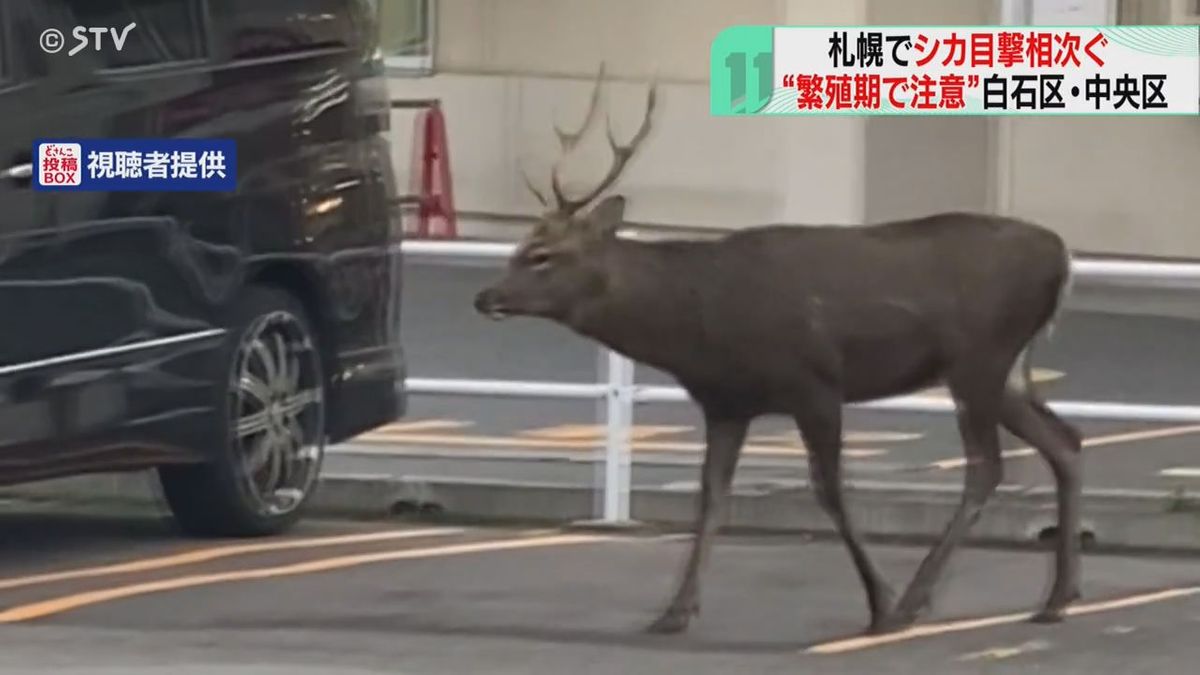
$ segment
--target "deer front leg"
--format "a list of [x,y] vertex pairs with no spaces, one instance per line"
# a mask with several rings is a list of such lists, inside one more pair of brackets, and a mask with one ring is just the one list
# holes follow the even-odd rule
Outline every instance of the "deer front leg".
[[870,613],[872,631],[881,630],[894,595],[868,555],[845,508],[842,486],[841,463],[842,436],[840,403],[831,396],[823,405],[814,398],[809,401],[809,409],[794,416],[807,447],[808,453],[810,481],[817,501],[830,517],[849,552],[865,590]]
[[699,613],[700,574],[707,560],[714,536],[725,511],[730,486],[750,420],[739,418],[728,418],[706,413],[706,446],[694,536],[674,598],[658,618],[647,628],[648,632],[662,634],[683,632],[687,628],[692,616]]

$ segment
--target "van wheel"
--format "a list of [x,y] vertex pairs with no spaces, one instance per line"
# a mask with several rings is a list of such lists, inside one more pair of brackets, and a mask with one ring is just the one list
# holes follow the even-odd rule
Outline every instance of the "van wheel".
[[284,532],[298,520],[316,487],[324,456],[326,392],[319,345],[303,306],[296,298],[276,287],[255,286],[248,288],[231,315],[230,338],[222,353],[218,398],[222,409],[220,435],[223,441],[211,461],[195,466],[161,467],[159,474],[165,498],[180,527],[190,535],[261,536]]

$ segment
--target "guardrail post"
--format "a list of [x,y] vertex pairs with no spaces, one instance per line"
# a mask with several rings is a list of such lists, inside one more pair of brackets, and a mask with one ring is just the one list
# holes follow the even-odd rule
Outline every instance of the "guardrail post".
[[[594,485],[601,488],[593,491],[593,514],[599,518],[604,514],[607,493],[603,488],[606,484],[607,462],[595,462],[594,467]],[[606,385],[606,394],[595,400],[595,414],[594,418],[597,425],[605,427],[606,451],[607,447],[608,428],[607,421],[609,417],[608,413],[609,399]],[[607,383],[608,379],[610,351],[601,346],[596,352],[596,383]]]
[[633,383],[634,363],[619,353],[607,351],[608,370],[606,400],[606,435],[605,452],[603,521],[608,524],[630,521],[631,457],[631,429],[633,421]]

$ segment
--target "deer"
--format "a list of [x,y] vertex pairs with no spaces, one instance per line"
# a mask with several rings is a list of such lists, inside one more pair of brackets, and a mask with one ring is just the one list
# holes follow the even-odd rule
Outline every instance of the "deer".
[[[1031,622],[1058,622],[1080,594],[1081,437],[1077,428],[1059,417],[1035,392],[1029,372],[1033,342],[1045,330],[1052,330],[1070,285],[1070,254],[1062,238],[1048,228],[1014,217],[959,211],[860,225],[768,224],[743,227],[717,237],[644,239],[623,236],[627,198],[620,193],[598,198],[615,183],[649,133],[657,99],[657,78],[650,82],[644,119],[630,142],[619,144],[607,120],[612,165],[596,186],[580,196],[566,195],[559,175],[562,162],[594,120],[605,70],[602,63],[583,122],[575,132],[554,126],[562,153],[550,172],[551,201],[520,166],[521,180],[545,209],[514,249],[500,278],[474,296],[474,311],[494,320],[522,317],[549,321],[674,378],[703,416],[704,449],[691,543],[670,602],[643,630],[657,635],[683,632],[700,609],[701,576],[728,505],[733,478],[751,421],[766,415],[791,417],[805,448],[810,489],[848,552],[865,592],[870,618],[865,634],[893,632],[914,625],[931,605],[932,588],[1003,479],[1003,461],[998,433],[1002,427],[1034,447],[1053,473],[1056,491],[1057,538],[1053,553],[1053,583]],[[842,484],[842,412],[845,405],[916,392],[932,386],[944,386],[952,396],[965,462],[962,494],[945,529],[936,537],[898,601],[865,549],[864,540],[847,511]]]

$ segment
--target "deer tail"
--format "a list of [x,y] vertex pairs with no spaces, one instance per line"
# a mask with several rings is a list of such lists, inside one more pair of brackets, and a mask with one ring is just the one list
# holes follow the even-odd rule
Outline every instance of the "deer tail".
[[[1062,257],[1063,267],[1061,273],[1061,279],[1050,315],[1044,327],[1046,339],[1050,339],[1053,335],[1057,323],[1063,311],[1066,298],[1071,292],[1073,285],[1073,277],[1070,252],[1064,247]],[[1008,384],[1009,388],[1029,395],[1033,395],[1032,361],[1036,336],[1025,347],[1018,356],[1010,371]]]
[[1051,338],[1063,311],[1066,299],[1073,289],[1074,278],[1070,251],[1064,247],[1062,254],[1063,260],[1062,281],[1058,289],[1052,313],[1046,325],[1046,335],[1047,339]]

